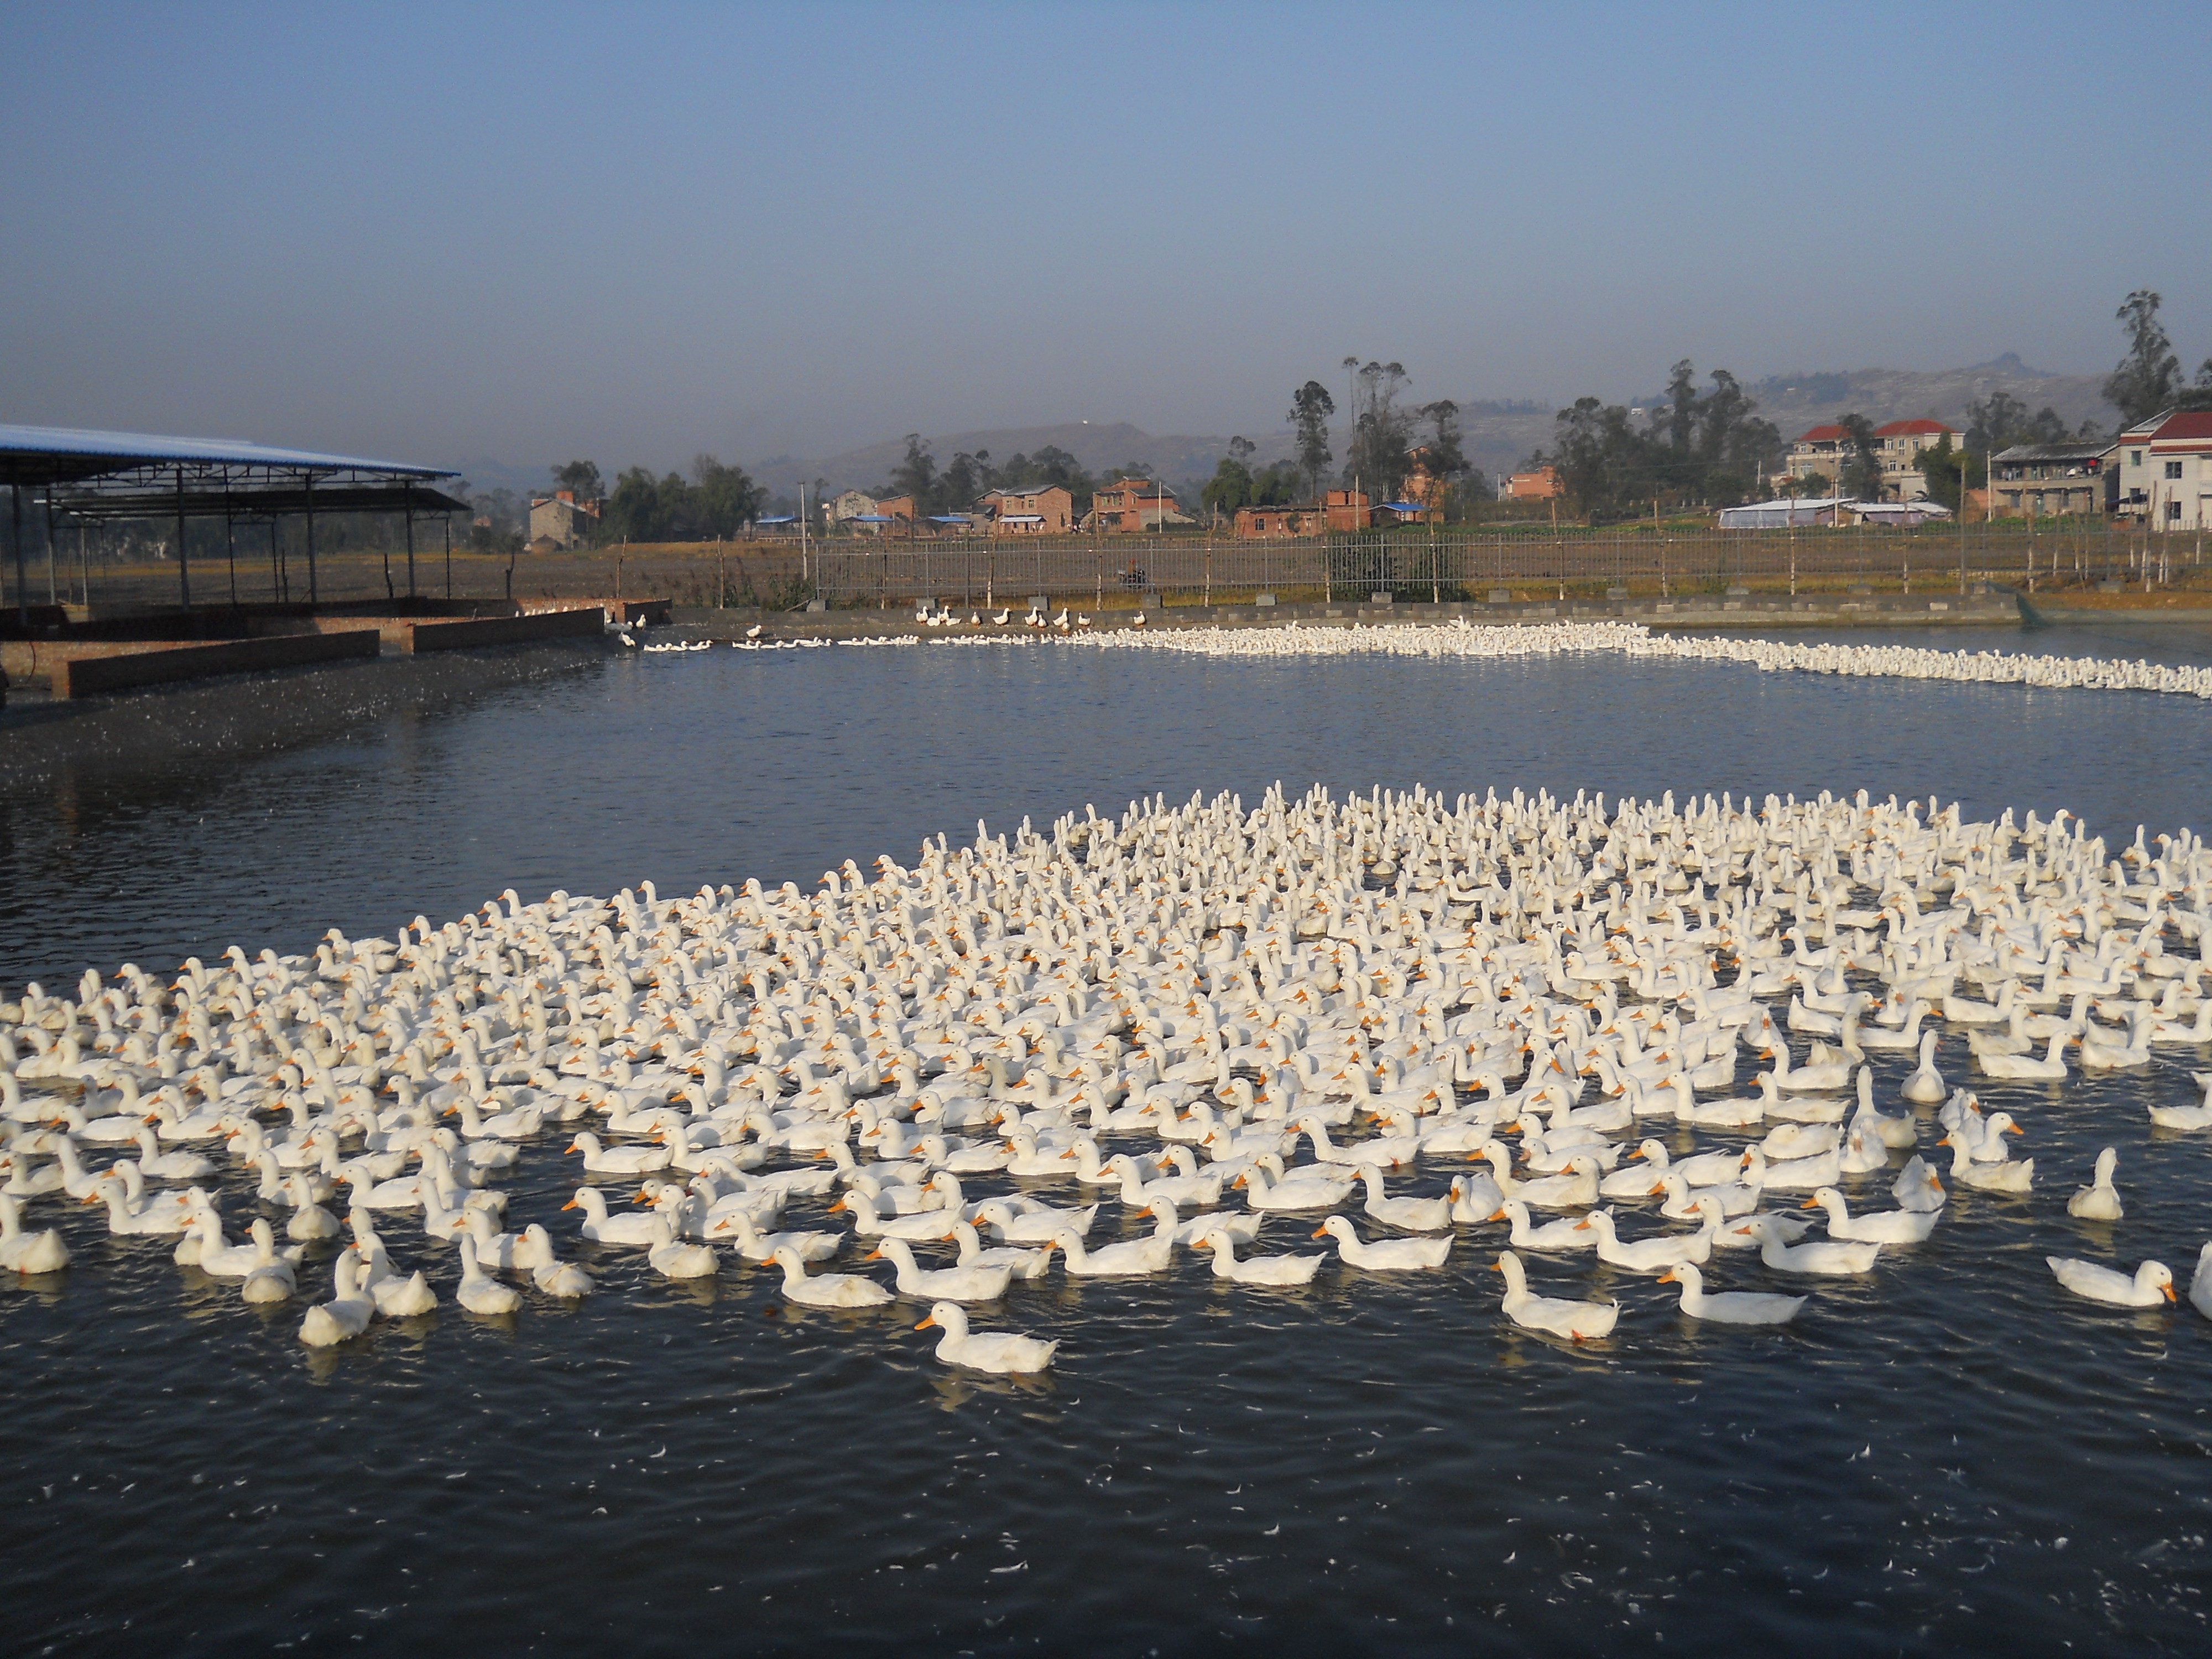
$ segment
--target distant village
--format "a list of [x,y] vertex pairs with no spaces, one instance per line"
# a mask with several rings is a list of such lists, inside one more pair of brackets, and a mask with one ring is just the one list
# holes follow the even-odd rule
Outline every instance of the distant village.
[[[1061,485],[989,489],[963,512],[923,514],[913,496],[846,489],[827,497],[813,523],[833,537],[894,538],[1145,534],[1202,532],[1247,539],[1305,538],[1420,524],[1438,514],[1443,483],[1421,468],[1419,453],[1396,499],[1378,501],[1359,489],[1332,489],[1305,502],[1241,507],[1224,516],[1189,510],[1176,486],[1157,477],[1125,477],[1095,487],[1087,512],[1078,514],[1073,492]],[[2165,410],[2107,439],[2009,446],[1990,457],[1988,487],[1966,492],[1966,510],[1975,518],[2036,519],[2098,515],[2171,532],[2212,529],[2212,410]],[[1935,419],[1894,421],[1873,429],[1881,487],[1853,497],[1838,494],[1853,441],[1841,424],[1817,424],[1795,439],[1772,484],[1777,499],[1719,510],[1723,529],[1869,522],[1913,524],[1952,514],[1931,497],[1928,457],[1956,451],[1963,434]],[[592,543],[603,504],[563,489],[530,501],[529,544],[537,552],[558,551]],[[1510,503],[1558,503],[1564,493],[1558,469],[1547,465],[1500,478],[1497,497]],[[753,521],[755,534],[797,533],[796,515],[771,515]]]

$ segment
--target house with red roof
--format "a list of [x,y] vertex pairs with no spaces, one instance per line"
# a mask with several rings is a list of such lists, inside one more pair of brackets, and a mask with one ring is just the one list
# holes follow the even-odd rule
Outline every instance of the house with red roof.
[[[1937,447],[1947,433],[1956,448],[1960,434],[1932,418],[1894,421],[1874,429],[1875,448],[1882,475],[1881,501],[1908,502],[1927,497],[1927,478],[1917,463],[1923,451]],[[1850,442],[1841,424],[1829,423],[1811,428],[1793,443],[1785,467],[1790,479],[1800,481],[1817,476],[1827,480],[1827,493],[1834,493],[1849,458]]]
[[2166,411],[2123,431],[2119,438],[2118,513],[2155,529],[2197,532],[2212,527],[2212,411]]

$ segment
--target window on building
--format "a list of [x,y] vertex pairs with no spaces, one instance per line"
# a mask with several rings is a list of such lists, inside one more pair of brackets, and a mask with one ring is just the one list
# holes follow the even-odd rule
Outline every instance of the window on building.
[[2167,479],[2179,480],[2183,477],[2183,463],[2178,459],[2168,459],[2165,465],[2165,476]]
[[2182,516],[2182,503],[2177,501],[2166,503],[2166,516],[2169,520],[2179,520]]
[[2129,465],[2132,466],[2142,466],[2143,460],[2143,452],[2139,449],[2130,451]]

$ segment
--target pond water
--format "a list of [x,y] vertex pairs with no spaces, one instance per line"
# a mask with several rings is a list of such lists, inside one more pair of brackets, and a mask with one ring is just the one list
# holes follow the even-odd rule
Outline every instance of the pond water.
[[[2130,1315],[2060,1297],[2042,1255],[2166,1260],[2184,1283],[2212,1225],[2212,1139],[2152,1131],[2145,1103],[2193,1099],[2210,1053],[2164,1048],[2148,1075],[1978,1091],[2027,1122],[2039,1189],[2025,1201],[1961,1193],[1933,1242],[1820,1293],[1786,1331],[1738,1332],[1681,1319],[1665,1289],[1586,1265],[1538,1275],[1622,1298],[1621,1328],[1602,1352],[1563,1352],[1499,1317],[1491,1229],[1468,1231],[1444,1273],[1401,1284],[1331,1269],[1299,1293],[1224,1292],[1194,1259],[1151,1281],[1018,1285],[992,1324],[1064,1339],[1048,1382],[986,1382],[938,1366],[908,1304],[848,1315],[783,1310],[774,1278],[732,1261],[703,1285],[659,1281],[629,1252],[599,1253],[600,1292],[571,1313],[534,1300],[509,1328],[476,1322],[453,1306],[319,1357],[296,1342],[297,1306],[263,1314],[147,1243],[109,1240],[87,1212],[42,1200],[30,1224],[62,1226],[76,1261],[58,1282],[0,1289],[0,1571],[14,1651],[242,1651],[331,1644],[564,1653],[605,1648],[974,1651],[1596,1651],[1790,1642],[1828,1650],[2203,1650],[2212,1498],[2212,1326],[2188,1309]],[[1826,678],[1668,661],[1212,660],[1158,653],[921,649],[606,658],[427,717],[392,714],[337,740],[234,763],[79,763],[48,787],[0,797],[0,983],[65,989],[86,966],[147,965],[453,917],[495,893],[812,878],[832,864],[1137,797],[1324,782],[1337,787],[1938,794],[1976,814],[2070,807],[2115,840],[2212,819],[2212,710],[2179,697]],[[1910,639],[2203,660],[2197,636],[2097,629]],[[510,1224],[561,1224],[573,1167],[549,1133],[511,1182]],[[2063,1205],[2102,1145],[2119,1148],[2124,1223],[2073,1222]],[[410,1237],[395,1254],[428,1263],[450,1292],[451,1257]],[[1262,1249],[1297,1249],[1305,1230],[1271,1220]],[[250,1184],[228,1180],[225,1214],[250,1211]],[[1888,1102],[1905,1057],[1882,1056],[1876,1070]]]

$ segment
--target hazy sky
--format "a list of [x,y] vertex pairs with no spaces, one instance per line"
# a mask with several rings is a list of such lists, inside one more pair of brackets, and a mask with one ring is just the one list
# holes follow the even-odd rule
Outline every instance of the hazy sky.
[[1127,418],[1155,432],[1260,430],[1280,422],[1290,387],[1354,354],[1402,360],[1420,397],[1620,395],[1656,387],[1678,356],[1752,376],[1791,369],[1955,367],[2014,349],[2039,368],[2096,373],[2118,355],[2112,311],[2130,287],[2156,286],[2187,364],[2212,354],[2212,219],[2199,112],[2212,82],[2212,15],[2202,5],[1444,7],[839,5],[9,7],[0,21],[7,226],[0,418],[245,436],[413,459],[678,464],[703,447],[734,459],[819,454],[908,430]]

